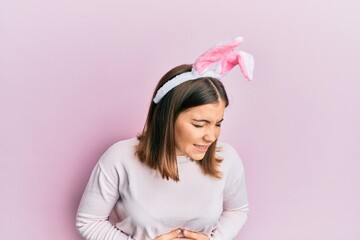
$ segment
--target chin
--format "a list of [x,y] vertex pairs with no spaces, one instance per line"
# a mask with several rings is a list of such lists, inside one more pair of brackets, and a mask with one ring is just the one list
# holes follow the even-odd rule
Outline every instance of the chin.
[[205,154],[199,155],[198,154],[190,156],[191,159],[195,161],[199,161],[203,160],[203,159],[205,156]]

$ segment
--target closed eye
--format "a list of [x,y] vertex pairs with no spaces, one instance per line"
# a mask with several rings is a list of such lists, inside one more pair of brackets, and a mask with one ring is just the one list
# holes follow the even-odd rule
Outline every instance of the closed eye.
[[224,119],[222,119],[214,125],[216,125],[216,127],[221,127],[221,123],[222,123]]
[[194,124],[192,125],[197,128],[202,128],[204,126],[200,125]]

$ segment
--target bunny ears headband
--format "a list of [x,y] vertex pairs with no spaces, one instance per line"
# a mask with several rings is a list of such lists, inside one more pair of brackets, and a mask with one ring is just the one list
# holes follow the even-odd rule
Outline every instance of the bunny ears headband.
[[252,80],[253,76],[254,63],[254,59],[252,55],[248,53],[241,51],[234,51],[244,41],[242,37],[237,37],[235,39],[218,44],[204,53],[197,59],[193,65],[192,71],[183,73],[176,76],[172,79],[167,82],[157,91],[156,95],[153,100],[156,105],[170,90],[184,82],[191,80],[195,80],[199,78],[210,77],[220,79],[238,64],[244,76],[248,80]]

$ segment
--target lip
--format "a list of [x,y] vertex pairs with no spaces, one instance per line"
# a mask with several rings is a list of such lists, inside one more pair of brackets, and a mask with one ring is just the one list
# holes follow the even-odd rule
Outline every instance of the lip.
[[211,145],[202,145],[194,144],[194,146],[198,152],[205,153],[209,147]]

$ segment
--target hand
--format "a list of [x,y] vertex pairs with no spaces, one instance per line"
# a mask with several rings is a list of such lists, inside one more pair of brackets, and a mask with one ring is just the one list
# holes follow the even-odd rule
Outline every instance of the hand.
[[203,233],[188,231],[190,230],[183,230],[182,232],[184,237],[181,239],[197,240],[209,240],[209,237]]
[[174,230],[169,232],[156,237],[154,240],[174,240],[181,239],[177,237],[181,234],[182,230],[180,229],[176,229]]
[[155,238],[154,240],[209,240],[209,237],[203,233],[195,232],[194,232],[187,230],[176,229],[172,231],[161,235]]

